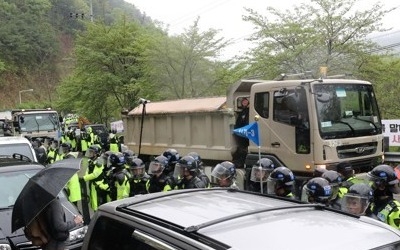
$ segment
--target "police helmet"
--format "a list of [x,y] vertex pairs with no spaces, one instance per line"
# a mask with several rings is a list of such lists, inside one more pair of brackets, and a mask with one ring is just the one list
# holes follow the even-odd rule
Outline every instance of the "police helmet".
[[92,159],[97,157],[100,156],[101,151],[101,147],[97,145],[91,145],[87,150],[85,154],[85,156],[90,158]]
[[342,201],[342,209],[347,212],[357,215],[363,215],[373,200],[373,191],[369,184],[365,183],[356,183],[349,187],[348,192],[343,196]]
[[292,188],[294,184],[294,180],[295,178],[293,173],[289,168],[282,166],[273,170],[268,177],[267,182],[267,190],[268,194],[278,194],[277,191],[278,190],[282,188],[285,192],[279,193],[279,195],[284,196],[288,195],[292,190]]
[[154,160],[150,162],[148,174],[152,175],[157,174],[161,174],[164,170],[168,164],[168,158],[162,155],[158,155]]
[[327,204],[330,199],[332,195],[332,188],[329,182],[329,181],[324,178],[320,177],[314,177],[307,182],[304,188],[306,195],[307,201],[311,203],[320,203]]
[[203,162],[200,155],[196,152],[191,152],[186,155],[191,156],[196,160],[197,164],[198,169],[199,168],[202,168],[203,166]]
[[109,160],[111,167],[122,168],[125,164],[126,162],[124,157],[123,154],[118,152],[119,153],[113,153],[109,156]]
[[272,160],[271,160],[267,158],[262,158],[259,160],[253,165],[250,176],[250,180],[254,182],[265,182],[267,179],[269,174],[274,170],[275,166]]
[[396,174],[394,170],[391,166],[383,164],[375,167],[370,171],[367,175],[370,181],[374,182],[373,183],[372,187],[375,189],[379,187],[391,186],[395,185],[399,183],[399,181]]
[[342,184],[342,177],[337,171],[333,170],[327,170],[327,171],[323,173],[321,177],[327,180],[329,180],[328,181],[332,188],[332,193],[331,200],[335,200],[336,199],[340,188]]
[[173,175],[174,177],[178,178],[185,175],[183,171],[185,170],[189,171],[190,175],[194,176],[197,172],[197,161],[191,156],[187,155],[179,159],[179,160],[176,164]]
[[165,150],[162,155],[166,157],[168,160],[168,164],[171,165],[175,165],[178,161],[180,158],[179,154],[176,149],[174,149],[170,148],[170,149]]
[[217,164],[213,169],[211,173],[212,181],[214,183],[218,183],[219,180],[223,180],[227,179],[232,180],[236,178],[236,168],[234,164],[232,162],[228,161],[224,161],[224,162]]
[[144,169],[145,169],[145,165],[143,161],[139,158],[134,158],[129,166],[133,176],[133,178],[139,178],[143,176],[145,172]]

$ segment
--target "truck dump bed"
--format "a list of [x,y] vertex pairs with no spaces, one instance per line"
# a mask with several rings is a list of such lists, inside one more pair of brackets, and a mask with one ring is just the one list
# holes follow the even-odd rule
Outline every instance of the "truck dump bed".
[[[213,97],[209,98],[186,99],[149,103],[145,104],[145,113],[143,114],[143,103],[123,117],[124,127],[130,129],[125,132],[125,144],[137,154],[144,155],[154,156],[162,154],[165,149],[172,148],[176,149],[181,155],[185,155],[190,152],[194,151],[200,154],[204,160],[212,160],[223,161],[232,159],[231,153],[233,142],[232,131],[235,120],[233,109],[227,108],[226,101],[226,97]],[[142,125],[141,121],[142,114],[144,118]],[[141,144],[139,138],[142,132]]]

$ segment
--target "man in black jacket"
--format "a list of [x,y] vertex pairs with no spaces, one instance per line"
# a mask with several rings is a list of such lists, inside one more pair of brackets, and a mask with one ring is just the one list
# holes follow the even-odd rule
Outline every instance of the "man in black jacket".
[[78,225],[83,223],[83,219],[81,215],[76,215],[73,221],[66,221],[66,217],[61,203],[58,197],[52,201],[43,211],[46,225],[46,229],[49,234],[50,238],[47,244],[43,248],[43,250],[65,250],[65,242],[69,236],[69,230],[73,228]]

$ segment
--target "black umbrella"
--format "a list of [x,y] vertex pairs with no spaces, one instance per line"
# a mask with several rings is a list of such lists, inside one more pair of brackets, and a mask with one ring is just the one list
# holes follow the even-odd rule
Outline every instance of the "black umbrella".
[[81,159],[67,159],[60,161],[58,161],[41,170],[29,179],[16,200],[13,208],[11,226],[13,232],[31,223],[34,218],[53,200],[54,200],[74,174],[79,170],[81,163]]

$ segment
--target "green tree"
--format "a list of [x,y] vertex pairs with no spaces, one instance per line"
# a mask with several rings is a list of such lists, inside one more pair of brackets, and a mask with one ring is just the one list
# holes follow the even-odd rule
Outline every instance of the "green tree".
[[105,25],[101,23],[92,23],[88,24],[87,31],[78,37],[76,45],[76,50],[75,55],[77,59],[76,66],[72,75],[63,81],[59,89],[62,99],[58,104],[61,109],[67,111],[72,111],[86,116],[90,120],[104,123],[108,123],[110,119],[115,118],[122,109],[126,108],[130,109],[137,105],[138,95],[141,90],[142,65],[140,44],[142,32],[146,32],[140,26],[135,23],[128,23],[123,20],[110,26]]
[[384,10],[382,4],[378,3],[363,11],[356,10],[357,0],[310,0],[310,2],[302,4],[284,12],[271,7],[267,8],[267,13],[263,15],[252,9],[247,9],[248,14],[243,19],[254,24],[256,30],[251,39],[257,41],[258,45],[251,51],[250,56],[254,58],[253,71],[263,75],[286,72],[295,73],[310,71],[316,72],[320,66],[327,66],[331,73],[353,72],[360,66],[355,63],[376,45],[366,39],[367,34],[377,31],[385,31],[381,27],[381,21],[385,14],[395,9]]
[[399,77],[400,69],[400,58],[391,56],[381,55],[372,55],[364,58],[360,65],[359,71],[357,77],[361,79],[365,79],[373,83],[379,106],[381,113],[382,119],[398,119],[400,116],[400,104],[398,101],[398,94],[400,91],[400,81]]
[[36,65],[52,59],[56,54],[58,49],[55,40],[55,34],[54,30],[47,20],[47,12],[51,7],[49,0],[8,1],[0,0],[0,21],[2,24],[0,27],[0,59],[4,61],[9,69],[17,69],[20,73],[26,70],[35,69]]
[[177,36],[168,37],[164,32],[155,32],[151,35],[155,38],[151,40],[152,46],[146,52],[146,72],[150,80],[157,86],[164,89],[159,94],[158,98],[165,99],[198,97],[203,96],[221,94],[221,88],[225,93],[226,79],[228,73],[227,68],[231,64],[215,61],[220,51],[228,45],[228,41],[218,37],[218,31],[213,29],[201,32],[198,26],[199,20],[198,18],[184,33]]

